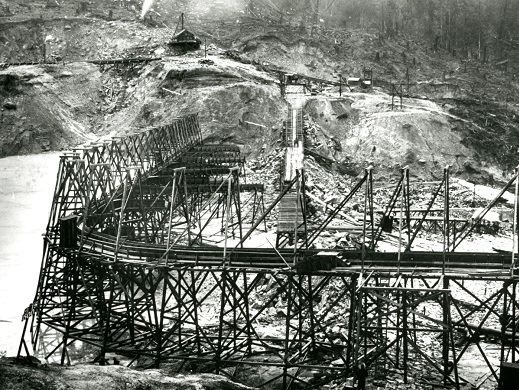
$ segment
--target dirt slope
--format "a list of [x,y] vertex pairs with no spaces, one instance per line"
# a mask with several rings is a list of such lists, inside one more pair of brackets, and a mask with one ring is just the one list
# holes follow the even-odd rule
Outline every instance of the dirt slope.
[[275,137],[272,128],[279,128],[286,113],[286,106],[272,77],[249,66],[216,57],[213,64],[201,64],[196,57],[168,57],[163,60],[130,68],[126,66],[101,70],[99,66],[87,63],[24,66],[12,67],[0,72],[0,125],[4,130],[0,136],[0,156],[28,153],[59,149],[87,142],[103,135],[123,134],[146,127],[169,123],[177,116],[195,112],[199,112],[204,137],[235,142],[244,145],[244,152],[255,150]]
[[97,86],[94,80],[99,76],[98,70],[92,66],[75,64],[66,68],[59,66],[24,66],[13,68],[0,72],[0,126],[2,130],[0,137],[0,156],[40,152],[50,150],[54,150],[95,139],[90,130],[95,126],[96,119],[92,118],[95,113],[97,91]]
[[[387,168],[424,160],[422,171],[426,172],[445,163],[452,164],[457,172],[473,176],[474,180],[494,182],[510,176],[518,161],[516,155],[519,145],[519,84],[513,75],[496,69],[491,65],[435,52],[412,37],[397,37],[391,40],[380,40],[374,32],[365,30],[319,29],[312,35],[293,26],[243,23],[233,40],[226,41],[244,61],[249,61],[276,68],[337,81],[339,75],[361,77],[364,68],[373,69],[376,87],[381,95],[361,100],[368,103],[363,105],[356,97],[351,116],[359,120],[359,131],[351,138],[352,120],[343,120],[334,125],[331,119],[319,121],[323,130],[329,131],[346,146],[354,161],[373,161]],[[391,92],[391,83],[403,84],[404,110],[400,113],[388,113],[388,97],[380,97]],[[328,154],[333,154],[337,150],[328,149]]]
[[[270,75],[239,62],[225,62],[224,49],[234,50],[241,62],[254,63],[260,69],[278,69],[331,79],[343,76],[360,76],[364,67],[374,69],[375,86],[381,88],[372,97],[348,96],[352,101],[349,118],[336,121],[335,115],[310,106],[322,131],[340,141],[321,142],[320,153],[337,158],[338,165],[360,165],[372,162],[385,169],[411,164],[420,176],[433,176],[445,164],[452,164],[456,172],[486,182],[503,181],[517,164],[516,153],[519,147],[519,83],[510,75],[497,70],[493,66],[437,52],[413,37],[400,36],[382,41],[375,31],[321,26],[313,31],[301,29],[299,25],[251,19],[237,6],[230,7],[228,2],[183,2],[189,28],[208,41],[209,54],[216,65],[199,64],[203,50],[181,57],[171,57],[166,45],[176,24],[178,9],[158,0],[145,23],[139,20],[139,4],[124,8],[113,2],[92,2],[89,10],[77,12],[80,1],[71,1],[58,8],[48,8],[45,1],[32,1],[30,8],[20,0],[14,0],[11,7],[14,14],[0,19],[0,41],[5,49],[0,52],[0,61],[38,60],[42,58],[43,39],[48,39],[48,57],[70,62],[96,58],[116,58],[140,55],[165,57],[162,61],[129,69],[102,69],[85,63],[40,67],[31,81],[17,67],[8,70],[19,86],[16,97],[0,82],[0,108],[6,103],[15,103],[17,110],[2,108],[0,156],[66,147],[85,141],[83,136],[123,133],[134,129],[168,122],[173,116],[199,110],[205,136],[237,142],[247,151],[275,143],[284,116],[285,106]],[[387,94],[392,82],[404,84],[404,111],[390,113]]]
[[453,173],[459,176],[470,176],[474,180],[488,181],[497,180],[506,180],[508,172],[502,170],[496,162],[484,157],[466,143],[466,135],[463,130],[464,126],[477,126],[465,119],[452,114],[446,109],[432,101],[413,98],[406,100],[402,109],[391,110],[391,96],[379,90],[369,93],[345,93],[342,98],[315,97],[306,104],[306,110],[311,120],[315,125],[309,129],[308,145],[311,150],[338,163],[340,170],[353,173],[361,172],[365,167],[372,165],[381,173],[399,174],[399,168],[409,166],[413,176],[426,179],[441,177],[445,166],[450,164]]

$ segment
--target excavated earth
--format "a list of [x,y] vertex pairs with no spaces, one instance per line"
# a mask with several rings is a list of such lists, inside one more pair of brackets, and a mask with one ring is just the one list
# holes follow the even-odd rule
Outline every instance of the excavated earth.
[[268,74],[256,71],[254,67],[215,57],[211,65],[200,64],[197,58],[189,57],[180,58],[168,57],[161,61],[156,61],[130,69],[126,67],[102,71],[98,65],[82,62],[68,64],[17,66],[0,72],[0,93],[1,115],[0,156],[4,156],[53,150],[84,143],[103,136],[123,134],[144,128],[169,123],[174,117],[198,111],[203,130],[203,136],[215,141],[224,140],[244,145],[245,152],[254,150],[272,138],[271,129],[279,128],[286,113],[286,105],[281,97],[279,89]]
[[[242,146],[245,154],[275,145],[288,108],[272,74],[258,69],[253,65],[240,63],[215,54],[211,64],[203,64],[198,57],[169,57],[130,69],[124,67],[108,69],[86,62],[64,64],[19,66],[0,71],[0,127],[0,156],[5,156],[63,149],[105,136],[127,133],[151,126],[166,124],[178,115],[199,112],[204,137],[213,142],[233,142]],[[372,163],[382,174],[398,172],[398,168],[409,165],[414,176],[425,179],[438,178],[445,165],[452,165],[453,173],[467,179],[491,183],[505,181],[513,167],[515,128],[491,135],[482,122],[468,119],[469,115],[463,107],[452,109],[427,99],[408,98],[401,109],[391,110],[391,97],[381,87],[369,92],[347,92],[340,99],[334,90],[328,91],[329,96],[317,96],[308,100],[305,109],[318,126],[318,131],[310,135],[309,144],[316,153],[332,160],[347,173],[357,173]],[[503,127],[509,127],[505,118],[495,116],[491,119]],[[498,139],[495,147],[489,147],[490,137]]]
[[[208,11],[217,16],[217,10],[205,7],[191,8],[190,28],[208,39],[209,62],[203,63],[203,50],[180,56],[172,54],[166,44],[173,31],[163,26],[167,16],[156,17],[154,24],[135,21],[138,12],[114,7],[113,20],[107,20],[108,8],[99,5],[96,11],[75,15],[72,8],[59,9],[60,18],[50,17],[54,11],[43,7],[32,9],[33,18],[24,20],[19,13],[0,20],[0,40],[6,49],[0,53],[0,61],[36,61],[42,58],[42,37],[48,38],[48,57],[60,64],[10,67],[0,73],[0,157],[65,148],[102,136],[120,134],[168,122],[173,117],[189,112],[199,112],[204,135],[214,141],[232,141],[242,145],[245,153],[274,145],[286,114],[286,105],[279,92],[275,69],[335,80],[340,72],[344,76],[360,76],[364,66],[374,69],[375,91],[369,92],[355,89],[336,102],[316,96],[306,107],[322,130],[317,152],[331,158],[347,173],[358,172],[371,163],[385,176],[408,164],[416,178],[436,179],[446,164],[452,165],[454,173],[474,181],[493,184],[505,181],[517,163],[519,109],[517,102],[519,83],[486,65],[427,51],[423,44],[405,36],[386,43],[369,31],[320,29],[312,35],[294,26],[274,24],[245,18],[240,12],[212,20],[208,19]],[[133,56],[161,57],[161,60],[131,67],[98,66],[83,61],[104,58],[120,58]],[[390,83],[404,79],[407,71],[411,78],[402,109],[391,110]],[[337,96],[336,87],[328,93]]]

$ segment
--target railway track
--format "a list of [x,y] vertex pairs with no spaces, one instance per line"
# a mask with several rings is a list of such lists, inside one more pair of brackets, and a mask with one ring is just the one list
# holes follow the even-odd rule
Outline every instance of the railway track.
[[[400,254],[400,259],[398,252],[366,252],[363,260],[361,251],[357,250],[315,249],[301,250],[294,253],[293,249],[247,248],[234,248],[224,261],[224,248],[176,246],[168,252],[168,265],[175,267],[179,266],[193,267],[197,266],[212,267],[246,268],[251,269],[267,269],[294,268],[298,262],[307,259],[320,263],[318,269],[325,270],[335,268],[348,272],[363,264],[365,268],[390,268],[394,270],[400,268],[441,269],[444,263],[443,253],[422,251],[418,252],[404,252]],[[87,257],[94,256],[99,256],[114,260],[117,252],[119,261],[137,262],[153,264],[166,264],[166,245],[158,244],[150,244],[127,240],[120,243],[117,250],[115,237],[106,234],[95,233],[88,235],[79,254]],[[501,253],[452,252],[445,255],[445,270],[473,269],[501,271],[510,269],[510,254]]]

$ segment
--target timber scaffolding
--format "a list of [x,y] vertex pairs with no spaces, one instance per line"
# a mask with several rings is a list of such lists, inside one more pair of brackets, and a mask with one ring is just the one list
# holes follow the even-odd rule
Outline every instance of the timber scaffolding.
[[[425,388],[442,385],[458,388],[470,373],[462,363],[474,345],[487,367],[489,376],[499,381],[499,368],[483,346],[481,337],[492,337],[500,346],[500,362],[517,362],[517,335],[516,218],[512,228],[512,253],[476,253],[454,252],[506,190],[518,183],[517,172],[477,219],[453,224],[450,219],[449,172],[447,167],[440,185],[431,191],[432,199],[419,220],[410,218],[412,203],[408,169],[404,169],[388,205],[380,217],[374,210],[373,171],[368,168],[341,202],[315,226],[294,224],[293,242],[273,247],[245,247],[249,240],[283,198],[294,188],[304,193],[305,168],[299,167],[271,204],[263,206],[263,185],[242,183],[243,159],[234,146],[203,144],[197,115],[180,118],[170,125],[76,149],[60,157],[60,165],[44,245],[40,276],[34,300],[24,314],[24,328],[18,355],[35,353],[45,359],[57,359],[63,364],[77,361],[86,351],[95,352],[93,359],[103,365],[109,353],[127,356],[129,364],[155,366],[166,361],[179,361],[181,365],[219,373],[245,383],[252,380],[251,367],[271,367],[263,381],[254,380],[254,385],[288,388],[316,386],[354,376],[356,366],[365,362],[371,377],[395,367],[401,369],[406,382],[411,375]],[[364,206],[359,249],[338,250],[317,249],[318,238],[352,198],[359,195]],[[442,209],[443,250],[439,252],[413,252],[412,243],[432,210]],[[399,244],[397,252],[377,252],[377,245],[396,209],[399,213]],[[427,376],[416,368],[420,360],[427,364]]]

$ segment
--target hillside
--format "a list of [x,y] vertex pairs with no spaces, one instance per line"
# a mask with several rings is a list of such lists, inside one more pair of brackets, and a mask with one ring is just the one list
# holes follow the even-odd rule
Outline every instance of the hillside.
[[[512,76],[480,62],[458,58],[447,52],[433,52],[427,42],[403,35],[384,40],[372,29],[323,27],[302,29],[289,21],[263,21],[246,16],[242,8],[219,2],[204,7],[195,2],[186,5],[188,26],[207,42],[209,57],[214,64],[202,64],[203,49],[181,57],[170,52],[166,44],[177,21],[170,7],[166,13],[162,2],[157,2],[144,22],[139,20],[140,5],[123,8],[114,3],[90,2],[90,6],[81,11],[79,2],[70,1],[60,7],[48,7],[46,2],[33,1],[30,8],[15,0],[9,7],[11,15],[0,18],[0,39],[6,48],[0,55],[0,62],[37,61],[42,58],[42,39],[47,39],[47,56],[58,65],[11,66],[0,73],[0,96],[2,100],[0,156],[59,149],[82,143],[98,136],[122,133],[167,122],[171,118],[186,112],[199,112],[206,137],[236,141],[247,152],[265,144],[274,145],[286,111],[276,83],[276,69],[337,81],[339,75],[360,77],[364,68],[373,68],[375,89],[373,93],[345,93],[348,118],[337,119],[325,102],[311,104],[309,111],[325,137],[332,137],[339,142],[337,153],[321,148],[322,155],[333,157],[339,165],[355,165],[357,170],[371,162],[384,170],[409,164],[419,176],[435,177],[444,164],[451,164],[457,174],[483,182],[503,181],[516,165],[515,156],[519,143],[517,130],[519,85]],[[125,58],[136,56],[160,57],[161,60],[129,67],[105,67],[83,62],[92,59]],[[404,83],[404,105],[402,110],[390,110],[391,83]],[[337,96],[337,90],[328,90],[329,96]]]

